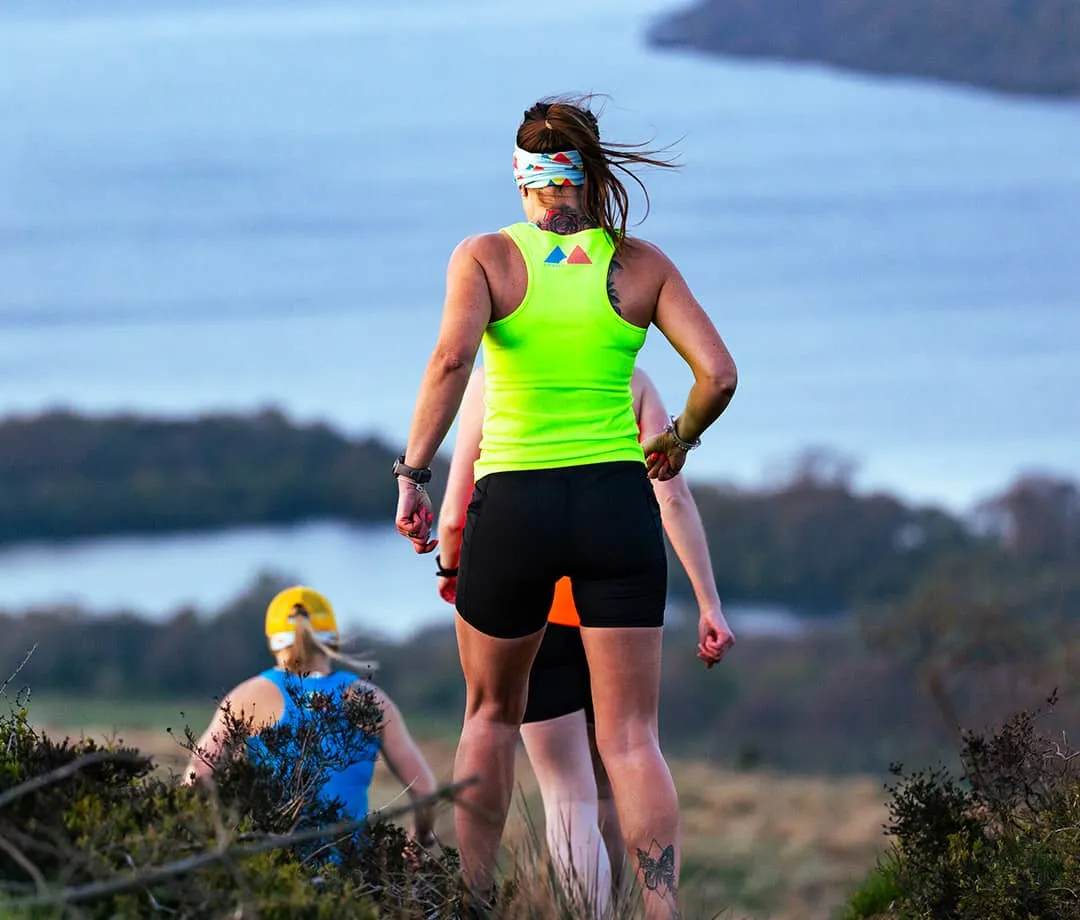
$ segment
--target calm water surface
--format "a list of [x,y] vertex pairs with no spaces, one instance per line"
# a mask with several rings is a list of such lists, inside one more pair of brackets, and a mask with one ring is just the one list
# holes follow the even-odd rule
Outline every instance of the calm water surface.
[[[63,404],[101,412],[125,408],[177,414],[278,404],[290,413],[401,441],[438,317],[447,255],[462,236],[517,220],[520,213],[508,166],[512,132],[523,108],[536,97],[561,90],[600,90],[613,95],[603,125],[609,137],[678,142],[685,170],[648,176],[654,210],[642,231],[671,253],[725,335],[740,365],[740,393],[692,461],[690,475],[751,483],[808,444],[828,445],[860,460],[862,483],[963,508],[1026,467],[1080,474],[1080,303],[1080,106],[1000,97],[952,87],[648,51],[640,41],[644,24],[661,3],[606,1],[582,5],[550,51],[525,50],[519,8],[494,0],[398,3],[94,3],[17,0],[0,9],[0,414]],[[105,604],[111,584],[138,583],[149,607],[173,604],[212,566],[236,586],[267,563],[362,591],[428,592],[429,568],[398,546],[402,576],[344,549],[328,556],[319,527],[200,540],[155,541],[141,558],[137,543],[105,541],[75,550],[95,563],[60,565],[66,550],[2,554],[6,582],[23,599],[69,593]],[[654,330],[642,360],[674,409],[690,384],[686,369]]]

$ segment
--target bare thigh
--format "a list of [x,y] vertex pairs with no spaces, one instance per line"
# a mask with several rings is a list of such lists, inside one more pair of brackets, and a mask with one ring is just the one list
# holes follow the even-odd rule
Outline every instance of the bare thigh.
[[626,750],[645,742],[655,743],[657,738],[657,715],[663,627],[591,628],[583,627],[581,631],[591,674],[597,746],[602,756]]
[[459,614],[455,619],[460,658],[467,686],[466,718],[480,715],[488,720],[516,726],[520,724],[526,705],[529,673],[544,633],[544,629],[522,638],[504,639],[489,636],[472,627]]

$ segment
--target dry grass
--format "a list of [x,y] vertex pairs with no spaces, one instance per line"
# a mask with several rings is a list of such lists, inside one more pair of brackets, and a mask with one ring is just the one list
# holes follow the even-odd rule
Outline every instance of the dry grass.
[[[886,816],[881,782],[869,778],[837,779],[791,776],[760,772],[733,772],[700,762],[674,761],[672,766],[680,796],[685,831],[682,886],[687,904],[688,920],[718,916],[735,920],[831,920],[853,885],[861,879],[885,844],[881,829]],[[528,849],[525,810],[542,825],[537,787],[525,756],[518,757],[519,793],[507,840]],[[183,766],[183,750],[163,731],[124,731],[124,741],[156,757],[163,768]],[[421,740],[421,746],[438,779],[450,779],[455,745],[446,739]],[[402,792],[383,765],[379,765],[370,796],[372,807],[384,807],[398,800]],[[452,817],[448,809],[439,818],[437,829],[441,839],[451,846],[454,842]],[[73,732],[102,735],[102,731],[81,726]],[[71,730],[58,725],[46,730],[61,734]]]

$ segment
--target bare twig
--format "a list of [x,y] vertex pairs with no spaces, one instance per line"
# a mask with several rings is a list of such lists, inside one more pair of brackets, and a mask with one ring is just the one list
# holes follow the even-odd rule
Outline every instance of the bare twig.
[[1067,735],[1063,730],[1062,735],[1062,741],[1060,744],[1054,739],[1050,739],[1050,745],[1053,749],[1051,754],[1063,760],[1067,763],[1080,756],[1080,750],[1072,750],[1068,740]]
[[96,751],[81,757],[63,766],[24,782],[0,794],[0,809],[21,797],[51,784],[67,778],[87,767],[101,762],[111,762],[137,764],[147,762],[146,758],[136,753],[123,751]]
[[34,864],[13,844],[4,837],[0,835],[0,849],[31,878],[40,893],[47,891],[48,886],[44,877]]
[[0,686],[0,696],[5,695],[7,688],[23,669],[29,661],[38,646],[36,642],[29,650],[22,661],[15,670]]
[[[222,807],[216,784],[210,783],[208,788],[211,806],[211,812],[217,843],[217,849],[225,854],[223,862],[230,873],[236,886],[243,896],[243,903],[238,908],[239,912],[245,903],[252,901],[252,893],[248,884],[235,859],[229,852],[229,847],[235,842],[234,836],[226,826],[222,813]],[[148,895],[152,898],[152,893],[148,891]]]
[[[282,835],[273,835],[248,843],[215,848],[193,856],[124,876],[46,892],[12,902],[13,907],[35,907],[71,903],[101,896],[117,894],[149,886],[228,859],[239,859],[288,846],[319,840],[326,837],[349,834],[370,825],[373,815],[362,819],[338,823]],[[391,810],[378,812],[377,819],[389,820],[449,798],[478,781],[474,778],[444,787],[432,794]]]

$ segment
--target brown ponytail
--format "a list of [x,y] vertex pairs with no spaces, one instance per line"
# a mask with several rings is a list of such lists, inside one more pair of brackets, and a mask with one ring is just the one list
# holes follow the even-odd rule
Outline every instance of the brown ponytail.
[[625,236],[629,210],[629,197],[625,186],[616,174],[617,169],[631,178],[641,189],[645,197],[647,217],[650,202],[648,192],[642,180],[628,168],[628,164],[634,164],[676,169],[677,164],[659,155],[662,151],[644,149],[644,144],[601,143],[598,119],[588,106],[591,96],[573,99],[557,98],[538,102],[525,112],[516,137],[517,147],[532,153],[552,153],[573,149],[581,155],[586,180],[583,189],[582,204],[585,215],[608,233],[616,247],[620,246]]

